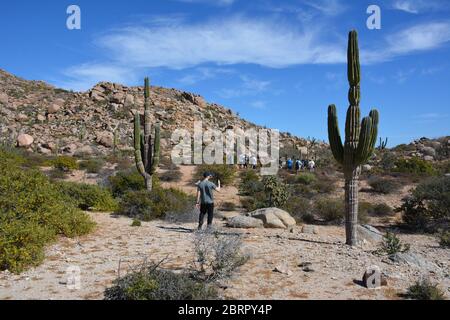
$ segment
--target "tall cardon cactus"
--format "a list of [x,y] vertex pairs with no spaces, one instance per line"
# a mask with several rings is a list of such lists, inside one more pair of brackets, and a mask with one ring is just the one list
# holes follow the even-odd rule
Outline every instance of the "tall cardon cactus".
[[356,31],[349,32],[348,51],[348,79],[350,86],[348,98],[350,103],[347,113],[345,131],[345,141],[343,145],[339,131],[336,108],[335,105],[330,105],[328,109],[328,129],[329,141],[333,155],[338,162],[343,166],[345,181],[345,207],[346,243],[353,246],[357,244],[358,190],[358,186],[360,166],[366,162],[372,155],[376,144],[379,118],[378,110],[373,110],[360,123],[360,110],[359,106],[360,98],[360,69],[358,40]]
[[134,140],[135,158],[136,166],[139,172],[143,177],[145,181],[146,189],[151,192],[153,185],[153,176],[159,164],[160,144],[160,126],[158,122],[155,126],[154,140],[152,138],[150,108],[150,98],[149,79],[145,77],[145,87],[144,91],[145,99],[144,126],[144,132],[141,132],[140,116],[139,112],[136,111],[134,123]]

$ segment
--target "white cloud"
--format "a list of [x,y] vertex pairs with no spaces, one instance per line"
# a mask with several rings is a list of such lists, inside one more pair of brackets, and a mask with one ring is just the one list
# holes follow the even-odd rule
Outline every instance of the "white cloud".
[[238,0],[175,0],[179,2],[192,3],[200,3],[212,5],[221,6],[229,6],[236,2]]
[[227,68],[215,68],[201,67],[194,70],[188,70],[188,74],[187,74],[179,79],[178,78],[178,82],[184,85],[193,85],[199,82],[215,78],[218,76],[229,75],[235,73],[235,70]]
[[448,9],[448,3],[441,0],[395,0],[392,6],[393,9],[398,10],[412,14],[417,14],[428,11],[444,10]]
[[198,24],[183,24],[166,26],[130,27],[110,33],[101,37],[97,42],[101,47],[110,52],[113,58],[124,65],[131,65],[142,68],[161,67],[180,69],[191,67],[205,63],[227,64],[250,63],[275,68],[301,64],[320,64],[346,62],[345,45],[334,42],[326,43],[322,42],[318,31],[313,28],[306,30],[300,30],[279,21],[235,17]]
[[255,101],[251,103],[250,102],[250,106],[256,109],[265,109],[267,104],[265,101],[258,100],[256,101]]
[[244,96],[251,96],[263,91],[267,90],[271,83],[270,81],[266,81],[253,78],[247,75],[241,75],[240,77],[241,83],[239,88],[225,88],[217,91],[216,93],[221,97],[225,99],[229,99],[236,98]]
[[52,81],[56,86],[77,91],[83,91],[87,90],[99,82],[106,81],[106,82],[127,83],[134,80],[136,73],[128,68],[115,65],[88,63],[66,69],[63,73],[66,79],[62,81]]
[[384,49],[374,49],[369,51],[365,50],[362,51],[362,61],[369,63],[376,63],[391,60],[395,57],[438,48],[450,42],[450,22],[431,22],[417,25],[404,29],[387,37],[386,40],[386,44],[378,46]]
[[340,14],[346,11],[347,10],[347,6],[346,6],[339,0],[303,0],[304,4],[313,8],[317,10],[323,14],[329,16],[335,16]]

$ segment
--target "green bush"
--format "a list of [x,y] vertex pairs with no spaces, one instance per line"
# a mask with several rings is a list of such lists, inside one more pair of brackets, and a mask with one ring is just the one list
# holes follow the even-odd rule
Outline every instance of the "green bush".
[[441,177],[439,178],[431,178],[421,183],[413,190],[411,195],[403,199],[402,206],[396,211],[403,211],[403,219],[407,226],[415,230],[432,231],[443,228],[447,228],[450,222],[450,177]]
[[404,173],[421,176],[431,176],[437,174],[431,163],[416,157],[409,159],[400,159],[395,162],[396,169],[393,169],[397,172]]
[[87,159],[89,160],[85,160],[81,161],[79,165],[80,169],[84,170],[89,173],[99,173],[103,167],[105,163],[102,159]]
[[296,178],[295,179],[296,183],[307,185],[310,185],[317,181],[317,179],[315,175],[311,173],[302,173],[298,175],[294,177]]
[[394,209],[388,205],[384,203],[381,203],[374,205],[369,209],[368,214],[370,215],[382,217],[385,216],[390,216],[394,214]]
[[267,197],[267,207],[276,207],[280,208],[284,206],[289,196],[288,190],[286,185],[279,180],[276,176],[265,176],[263,179],[264,190]]
[[137,219],[133,219],[131,226],[134,227],[140,227],[142,225],[141,221]]
[[139,270],[130,273],[123,277],[117,279],[113,282],[113,286],[105,290],[105,300],[211,300],[219,298],[216,288],[212,285],[207,284],[191,279],[190,275],[182,273],[178,274],[171,271],[160,269],[157,264],[143,265]]
[[203,179],[203,172],[211,172],[214,176],[214,181],[220,180],[222,185],[226,186],[227,185],[232,185],[234,181],[236,173],[236,169],[233,165],[221,164],[223,165],[217,164],[209,165],[204,164],[196,166],[194,178],[196,182]]
[[409,251],[410,247],[409,244],[404,245],[398,237],[397,237],[395,233],[387,232],[383,238],[383,241],[381,245],[381,249],[378,252],[385,253],[388,255],[392,255],[397,253],[401,253]]
[[440,242],[439,241],[441,247],[446,248],[450,248],[450,231],[448,230],[441,232],[439,236]]
[[309,199],[303,198],[304,197],[291,196],[286,203],[283,208],[284,210],[288,212],[294,217],[297,222],[304,222],[308,223],[313,222],[314,218],[312,214],[312,206]]
[[170,213],[172,214],[181,213],[193,209],[194,198],[179,190],[171,188],[169,189],[163,189],[158,187],[149,192],[147,190],[133,191],[129,191],[125,193],[119,203],[118,213],[124,215],[138,219],[148,221],[165,217],[165,215]]
[[8,270],[19,273],[28,267],[38,265],[44,257],[44,246],[55,239],[59,235],[70,237],[86,234],[95,226],[88,216],[78,209],[49,181],[47,177],[38,171],[22,168],[16,163],[12,161],[10,155],[0,151],[0,270]]
[[65,172],[75,170],[79,168],[79,166],[76,159],[72,157],[68,156],[59,156],[55,158],[56,159],[50,161],[51,164],[54,168]]
[[61,193],[65,195],[79,208],[83,210],[90,210],[102,212],[114,211],[118,209],[118,204],[108,189],[95,185],[75,183],[73,182],[60,182],[57,184]]
[[160,174],[159,177],[160,181],[167,182],[179,182],[181,179],[181,172],[179,169],[176,169],[172,170],[168,170]]
[[344,214],[345,210],[343,201],[336,199],[321,198],[316,201],[314,208],[314,213],[326,222],[336,224],[341,224],[344,218]]
[[437,285],[432,283],[427,279],[421,280],[416,282],[416,283],[409,287],[405,296],[410,299],[419,300],[445,300],[445,295],[441,289]]
[[133,169],[124,171],[120,171],[115,175],[109,177],[109,186],[114,197],[119,197],[123,196],[126,192],[130,191],[134,191],[145,190],[145,182],[143,178],[137,170],[134,167]]
[[374,192],[385,194],[389,194],[400,189],[401,185],[397,182],[392,180],[379,177],[371,177],[368,181],[369,186],[371,187]]
[[223,202],[221,205],[220,209],[224,211],[235,211],[236,209],[236,205],[232,202]]

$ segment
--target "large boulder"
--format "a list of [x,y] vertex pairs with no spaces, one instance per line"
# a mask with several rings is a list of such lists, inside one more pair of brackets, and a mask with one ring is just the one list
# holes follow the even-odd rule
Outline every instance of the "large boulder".
[[113,133],[106,131],[102,132],[101,132],[96,135],[96,140],[99,144],[109,148],[113,147],[114,141],[114,137]]
[[239,215],[232,218],[227,222],[227,226],[233,228],[262,228],[264,225],[262,220],[255,218],[247,216],[246,216]]
[[9,98],[7,94],[5,93],[0,93],[0,104],[7,105],[9,101]]
[[264,209],[259,209],[248,214],[250,215],[248,216],[259,219],[264,223],[264,227],[269,228],[278,228],[285,229],[292,226],[296,224],[295,219],[291,217],[289,213],[288,213],[283,210],[276,208],[262,208]]
[[34,138],[31,136],[27,134],[20,134],[17,139],[17,143],[18,147],[28,147],[32,145],[34,141]]
[[58,112],[61,108],[61,106],[57,104],[54,103],[49,106],[48,106],[47,110],[48,114],[54,114]]
[[381,242],[383,239],[383,234],[377,229],[369,225],[358,225],[357,228],[357,235],[359,240],[364,240],[368,242],[373,244]]

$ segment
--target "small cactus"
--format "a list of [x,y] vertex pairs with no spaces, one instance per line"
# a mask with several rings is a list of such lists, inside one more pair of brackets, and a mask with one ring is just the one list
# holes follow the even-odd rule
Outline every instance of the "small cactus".
[[348,52],[348,79],[350,86],[348,97],[350,104],[347,113],[345,132],[345,141],[343,145],[339,130],[337,117],[337,113],[335,105],[330,105],[328,109],[328,133],[330,146],[334,157],[343,167],[345,179],[345,200],[346,222],[346,243],[353,246],[357,244],[358,189],[360,166],[366,162],[372,155],[374,150],[377,138],[379,116],[377,110],[373,110],[360,123],[360,110],[359,106],[360,98],[360,82],[361,76],[360,71],[359,52],[357,34],[356,30],[349,33]]
[[160,125],[156,123],[154,133],[154,139],[152,139],[150,112],[150,98],[149,79],[145,77],[145,88],[144,92],[145,98],[144,127],[144,132],[141,132],[140,116],[139,112],[136,111],[134,123],[134,138],[135,160],[137,169],[144,179],[147,191],[151,191],[153,186],[153,176],[159,164],[160,144]]
[[380,136],[379,141],[378,151],[379,150],[385,150],[387,146],[388,140],[387,136],[386,138],[383,142],[383,140]]

